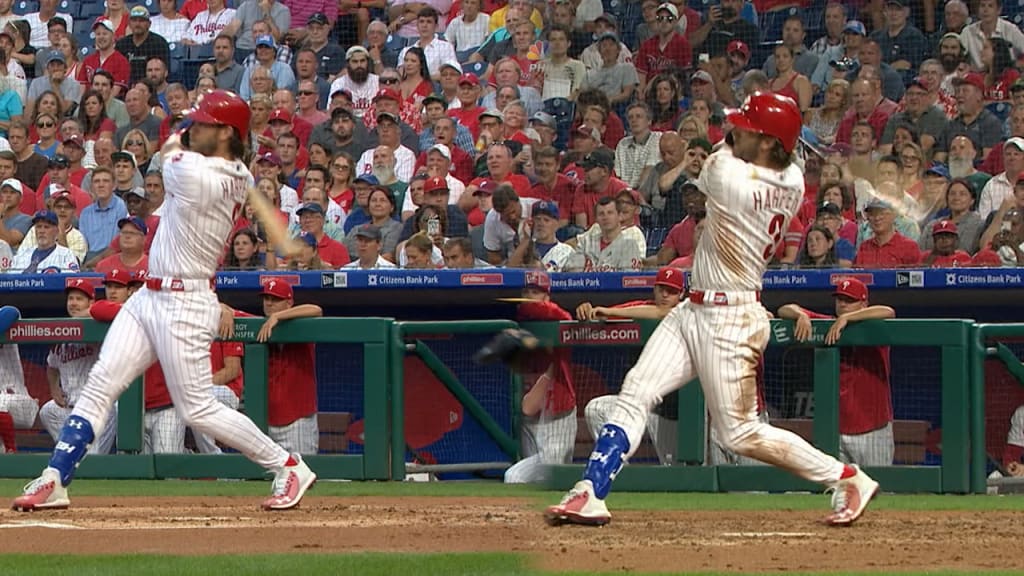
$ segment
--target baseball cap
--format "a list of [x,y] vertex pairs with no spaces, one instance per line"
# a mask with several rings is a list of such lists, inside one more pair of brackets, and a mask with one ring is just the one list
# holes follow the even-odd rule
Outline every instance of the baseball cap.
[[606,31],[596,37],[595,42],[599,42],[603,40],[610,39],[619,44],[619,39],[618,35],[614,32],[610,31]]
[[864,209],[866,211],[874,209],[886,209],[891,210],[895,207],[888,201],[882,198],[877,197],[873,197],[866,205]]
[[447,100],[441,95],[435,93],[431,93],[422,100],[422,105],[425,106],[431,102],[435,102],[440,103],[446,110],[448,106]]
[[855,278],[849,277],[844,277],[836,285],[833,296],[844,296],[859,301],[866,301],[868,297],[868,288],[863,282]]
[[668,11],[674,18],[678,18],[679,16],[678,10],[675,5],[667,2],[659,5],[657,8],[656,12],[664,11]]
[[458,85],[469,84],[473,86],[479,86],[480,82],[478,76],[474,74],[470,73],[463,73],[458,80]]
[[66,146],[69,145],[74,145],[84,149],[84,143],[82,137],[76,134],[69,136],[62,141],[62,145]]
[[503,113],[495,109],[488,109],[480,114],[480,118],[487,117],[495,118],[502,122],[504,121],[504,117]]
[[390,88],[381,88],[377,93],[374,98],[374,102],[383,99],[389,99],[393,100],[397,102],[401,102],[402,98],[400,94],[395,90]]
[[313,202],[307,202],[298,208],[295,213],[300,216],[305,213],[312,213],[317,214],[323,216],[324,212],[323,207],[319,203]]
[[64,54],[59,50],[52,50],[48,52],[46,59],[46,63],[48,64],[55,61],[58,61],[63,64],[66,64],[66,60]]
[[447,60],[442,62],[439,68],[439,71],[445,68],[450,68],[456,70],[460,76],[464,73],[461,65],[458,61],[452,60]]
[[135,19],[139,18],[149,20],[150,18],[150,14],[147,8],[143,6],[135,6],[130,9],[129,15],[130,19]]
[[836,216],[841,216],[841,208],[839,205],[829,202],[824,202],[817,206],[816,215],[819,216],[825,214]]
[[382,233],[379,227],[375,225],[367,223],[358,227],[355,234],[356,236],[379,241],[382,240]]
[[915,76],[911,81],[908,86],[908,88],[914,86],[918,87],[927,92],[930,90],[930,85],[927,79],[920,76]]
[[382,119],[387,119],[391,121],[396,124],[400,124],[400,118],[395,114],[390,112],[384,111],[377,111],[376,118],[379,125]]
[[736,52],[741,53],[745,58],[749,58],[751,54],[749,46],[744,42],[740,40],[732,40],[727,46],[726,53],[729,54]]
[[270,163],[276,166],[281,166],[282,162],[279,156],[274,152],[270,151],[263,154],[258,158],[257,163],[261,163],[265,162]]
[[490,179],[482,180],[474,192],[473,196],[484,194],[491,194],[492,196],[498,185],[498,183]]
[[70,192],[66,191],[61,191],[50,195],[50,199],[55,203],[61,200],[66,200],[72,207],[76,207],[76,202],[74,196]]
[[[55,167],[66,168],[70,167],[70,160],[65,156],[61,154],[56,154],[48,160],[48,167]],[[113,153],[112,158],[113,160]]]
[[611,170],[614,168],[614,155],[610,150],[599,148],[590,153],[579,162],[580,167],[587,170],[598,167],[602,167]]
[[350,109],[343,107],[339,106],[334,109],[331,114],[332,121],[336,119],[341,116],[346,116],[350,119],[354,120],[355,118],[354,113]]
[[449,192],[449,186],[445,179],[435,176],[435,177],[428,178],[424,184],[424,193],[427,194],[437,191],[442,191]]
[[691,84],[694,82],[699,81],[710,84],[713,83],[713,79],[707,71],[703,70],[699,70],[691,76]]
[[95,299],[95,287],[90,280],[83,278],[72,278],[67,280],[66,286],[64,291],[66,295],[70,290],[77,290],[85,294],[90,299]]
[[886,2],[886,6],[894,5],[899,7],[901,8],[906,7],[906,3],[901,0],[889,0]]
[[927,175],[932,174],[940,176],[948,180],[952,177],[951,176],[946,165],[939,163],[934,163],[925,170],[923,174],[927,176]]
[[[276,297],[285,300],[293,299],[293,291],[291,285],[286,281],[278,279],[271,279],[264,284],[260,295],[267,295]],[[303,232],[299,236],[307,235],[311,237],[314,235]],[[314,244],[315,246],[315,237]]]
[[58,219],[57,215],[53,212],[49,210],[40,210],[35,213],[32,220],[32,224],[35,224],[39,221],[46,221],[54,225],[58,225]]
[[131,286],[137,284],[143,284],[146,280],[148,276],[148,271],[143,269],[130,272],[129,276],[128,285]]
[[524,276],[524,286],[528,288],[535,288],[545,292],[550,292],[551,285],[550,278],[546,272],[542,271],[527,271]]
[[962,77],[958,77],[953,79],[954,86],[969,85],[975,86],[980,91],[984,92],[986,88],[984,76],[981,73],[971,72]]
[[557,120],[550,114],[543,111],[538,111],[530,118],[530,122],[536,122],[553,129],[557,128]]
[[379,180],[372,174],[369,173],[365,174],[359,175],[353,180],[353,184],[362,182],[370,185],[375,186],[379,185]]
[[369,57],[369,51],[364,47],[360,45],[352,45],[346,52],[345,56],[346,60],[350,59],[356,54],[361,53]]
[[119,160],[126,160],[130,162],[133,167],[137,166],[135,157],[133,153],[124,150],[120,150],[112,153],[111,158],[113,162],[117,162]]
[[449,161],[453,158],[452,157],[450,148],[446,145],[442,143],[437,143],[429,148],[427,151],[428,154],[435,151],[439,153]]
[[10,187],[16,191],[20,194],[23,193],[23,186],[19,180],[15,178],[7,178],[0,184],[0,188],[6,187]]
[[105,17],[101,17],[96,19],[92,27],[93,30],[100,26],[101,26],[107,29],[111,32],[115,32],[115,27],[111,20]]
[[685,277],[683,271],[677,268],[670,267],[666,266],[659,269],[655,281],[655,285],[667,286],[681,292],[684,288]]
[[316,12],[311,15],[307,20],[307,24],[316,24],[325,25],[329,24],[329,20],[325,14],[321,12]]
[[265,46],[265,47],[276,48],[276,44],[272,35],[266,34],[267,35],[262,35],[257,38],[255,43],[256,47]]
[[1004,145],[1004,148],[1011,145],[1017,148],[1021,151],[1024,151],[1024,138],[1018,137],[1012,137],[1007,139]]
[[558,220],[560,216],[558,205],[554,202],[541,200],[534,203],[531,208],[531,216],[536,217],[539,215],[544,214]]
[[135,216],[133,217],[128,217],[120,219],[117,223],[118,229],[122,228],[126,224],[130,224],[137,228],[144,235],[148,235],[148,227],[142,218]]
[[852,33],[857,34],[863,36],[867,36],[866,28],[864,24],[860,21],[856,20],[849,20],[843,30],[843,33]]
[[577,136],[581,136],[593,139],[596,141],[600,142],[601,138],[599,133],[596,128],[593,128],[585,124],[580,124],[574,132]]
[[293,119],[292,113],[287,110],[282,108],[275,108],[269,117],[268,122],[271,123],[278,121],[284,122],[290,124]]
[[138,197],[143,199],[147,199],[147,194],[145,188],[136,186],[130,189],[125,195],[134,195]]
[[617,193],[614,198],[617,200],[624,198],[628,199],[634,206],[639,206],[641,202],[639,193],[635,190],[631,188],[624,188]]
[[613,28],[618,29],[618,23],[616,18],[612,14],[604,13],[594,19],[595,24],[597,22],[604,21]]
[[124,286],[128,286],[132,276],[124,270],[118,268],[114,268],[107,272],[104,277],[103,284],[118,284]]
[[945,233],[958,235],[958,229],[956,223],[950,220],[942,220],[935,223],[932,228],[932,234],[935,235]]

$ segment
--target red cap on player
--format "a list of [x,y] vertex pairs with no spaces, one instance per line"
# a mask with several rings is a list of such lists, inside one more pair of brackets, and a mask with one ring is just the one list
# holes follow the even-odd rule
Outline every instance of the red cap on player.
[[127,287],[132,275],[124,270],[115,268],[106,273],[104,279],[104,284],[117,284]]
[[95,299],[95,288],[91,282],[87,279],[81,278],[74,278],[68,280],[66,284],[65,293],[67,293],[73,290],[77,290],[85,294],[90,299]]
[[533,288],[550,293],[551,284],[550,282],[550,278],[546,272],[540,271],[530,271],[525,273],[524,284],[526,288]]
[[293,291],[291,285],[285,281],[277,279],[271,279],[264,284],[261,293],[263,295],[270,295],[285,300],[289,300],[293,299]]
[[677,268],[669,267],[663,267],[658,272],[655,281],[655,286],[659,285],[669,287],[681,292],[684,288],[685,279],[683,271]]
[[859,301],[866,301],[868,298],[868,288],[863,282],[855,278],[843,278],[836,286],[832,296],[844,296]]

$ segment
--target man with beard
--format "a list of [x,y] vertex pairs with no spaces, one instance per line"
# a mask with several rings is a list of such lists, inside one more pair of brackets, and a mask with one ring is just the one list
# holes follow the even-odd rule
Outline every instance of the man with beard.
[[941,86],[942,91],[955,98],[954,80],[968,73],[967,54],[960,35],[951,32],[944,35],[939,42],[938,50],[939,60],[945,74]]
[[357,118],[361,118],[365,112],[371,105],[379,90],[378,76],[369,72],[370,56],[366,48],[357,45],[350,47],[346,53],[346,68],[347,74],[340,75],[331,85],[331,94],[341,90],[348,90],[352,96],[353,106],[353,111]]
[[369,173],[374,176],[378,184],[389,188],[394,196],[396,206],[401,206],[409,185],[409,180],[402,181],[396,173],[397,159],[394,148],[386,145],[380,145],[364,153],[363,157],[371,156],[368,158],[370,169]]
[[[416,155],[413,151],[401,144],[400,137],[400,121],[397,115],[391,112],[379,111],[377,115],[377,126],[375,130],[378,136],[379,146],[387,147],[392,150],[395,160],[395,174],[399,180],[407,182],[412,178],[414,172]],[[357,173],[363,174],[372,172],[374,150],[367,150],[359,158],[356,164]]]
[[992,176],[988,173],[980,172],[975,167],[975,159],[977,155],[977,145],[968,135],[963,134],[955,136],[949,146],[948,166],[951,179],[966,179],[973,185],[975,190],[982,190]]
[[985,88],[985,79],[980,73],[969,73],[963,77],[954,79],[959,115],[948,123],[941,136],[936,142],[934,159],[939,162],[944,162],[948,155],[949,144],[956,135],[965,134],[981,145],[980,156],[974,159],[979,160],[989,153],[993,146],[1002,139],[1002,124],[993,113],[985,108],[983,96]]
[[366,148],[366,131],[361,121],[357,120],[350,109],[338,106],[331,111],[331,119],[329,123],[324,123],[316,126],[309,140],[310,145],[319,144],[331,155],[344,152],[356,159]]

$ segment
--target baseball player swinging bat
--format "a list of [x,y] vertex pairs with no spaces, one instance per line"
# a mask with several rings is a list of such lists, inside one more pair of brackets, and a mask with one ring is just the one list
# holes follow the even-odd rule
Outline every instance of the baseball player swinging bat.
[[832,512],[824,520],[831,525],[845,525],[857,521],[880,486],[855,465],[847,465],[820,451],[792,432],[774,427],[759,419],[756,369],[771,336],[768,315],[760,300],[762,277],[804,195],[803,173],[792,157],[803,124],[800,111],[793,99],[772,93],[753,93],[739,110],[729,112],[727,120],[733,127],[730,144],[710,155],[696,184],[707,196],[706,228],[696,247],[690,296],[667,315],[647,342],[636,365],[627,374],[615,408],[601,431],[582,478],[557,505],[546,508],[545,519],[551,524],[606,524],[612,518],[605,503],[615,477],[640,444],[649,412],[659,400],[698,376],[713,424],[722,445],[733,452],[771,464],[833,489]]
[[[262,503],[265,510],[279,510],[295,507],[317,478],[298,454],[291,454],[273,441],[242,414],[218,402],[213,396],[210,349],[222,312],[214,291],[214,278],[228,236],[247,194],[260,214],[260,199],[251,193],[252,176],[243,162],[245,137],[249,134],[251,114],[246,102],[232,92],[217,89],[201,97],[182,131],[170,137],[161,152],[166,192],[163,217],[152,244],[145,288],[129,298],[113,322],[78,402],[62,428],[48,467],[13,501],[12,508],[23,511],[66,508],[70,505],[67,488],[89,445],[98,437],[114,402],[141,373],[156,360],[160,362],[174,406],[187,425],[235,449],[275,474],[271,496]],[[266,218],[265,223],[278,245],[286,247],[283,225],[275,229],[275,218]]]

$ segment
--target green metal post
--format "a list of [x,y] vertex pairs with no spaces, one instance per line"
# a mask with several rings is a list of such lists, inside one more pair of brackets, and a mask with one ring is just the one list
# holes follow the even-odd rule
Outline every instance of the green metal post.
[[143,379],[140,375],[120,397],[117,404],[118,417],[117,424],[117,451],[122,452],[140,452],[143,447],[143,432],[144,394]]
[[392,340],[392,351],[390,359],[391,369],[390,381],[391,425],[390,457],[391,461],[391,480],[403,481],[406,475],[405,458],[404,405],[404,362],[406,355],[406,348],[397,325],[393,327]]
[[364,471],[366,479],[385,480],[390,478],[387,422],[388,416],[387,390],[388,352],[389,345],[385,343],[369,343],[364,345],[364,372],[363,376],[364,388],[364,410],[365,418],[364,441]]
[[267,346],[263,344],[246,344],[244,352],[244,389],[243,394],[246,414],[262,431],[267,432],[268,428],[268,353]]
[[970,489],[970,448],[969,388],[967,364],[965,358],[966,346],[943,346],[941,359],[942,419],[942,483],[944,492],[967,493]]
[[706,413],[705,402],[700,381],[695,378],[678,391],[677,432],[677,454],[673,456],[674,462],[697,463],[704,463],[707,442],[706,435]]
[[986,325],[973,325],[971,329],[970,365],[971,377],[969,382],[970,388],[970,440],[971,452],[970,475],[970,487],[972,492],[978,494],[985,494],[987,490],[987,454],[985,446],[986,427],[985,414],[985,363],[988,356],[986,341]]
[[512,426],[511,433],[515,443],[516,451],[511,457],[518,459],[521,455],[520,451],[521,445],[521,431],[523,415],[522,410],[523,384],[521,375],[510,371],[512,389],[510,403],[511,401],[511,418]]
[[838,392],[840,351],[837,347],[815,348],[813,358],[814,366],[813,370],[814,382],[814,408],[813,431],[814,444],[824,452],[837,457],[839,453],[839,396]]

